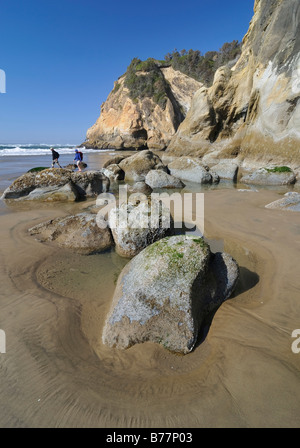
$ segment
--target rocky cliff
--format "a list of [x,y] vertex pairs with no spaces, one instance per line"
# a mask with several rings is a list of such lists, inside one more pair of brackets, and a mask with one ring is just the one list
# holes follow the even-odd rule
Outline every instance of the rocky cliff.
[[149,66],[137,60],[132,63],[127,72],[115,82],[114,88],[102,105],[100,116],[96,122],[87,132],[86,141],[83,145],[90,148],[141,149],[149,148],[154,149],[165,149],[188,111],[194,94],[202,84],[190,77],[170,67],[160,67],[154,63]]
[[243,41],[242,54],[234,67],[224,66],[217,71],[213,84],[210,88],[203,87],[197,91],[193,99],[190,110],[171,141],[167,151],[172,154],[181,155],[191,154],[201,156],[212,152],[212,156],[221,157],[238,157],[243,160],[256,160],[272,162],[300,163],[300,30],[299,26],[300,12],[300,0],[255,0],[254,15],[247,33]]
[[213,84],[209,87],[175,69],[152,59],[143,62],[137,59],[133,60],[126,73],[115,82],[114,88],[101,108],[101,114],[97,121],[88,131],[85,146],[95,148],[136,149],[166,149],[169,155],[191,155],[199,157],[205,156],[205,163],[212,162],[219,158],[236,158],[240,160],[283,163],[297,166],[300,162],[300,31],[299,23],[300,13],[300,0],[254,0],[254,15],[248,31],[243,40],[242,53],[239,59],[221,67],[215,73]]

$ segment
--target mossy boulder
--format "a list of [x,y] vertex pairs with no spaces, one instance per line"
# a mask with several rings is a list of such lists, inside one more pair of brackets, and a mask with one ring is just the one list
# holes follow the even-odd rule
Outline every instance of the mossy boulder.
[[28,169],[28,173],[31,173],[38,172],[49,168],[46,167],[35,167],[33,168],[29,170]]
[[[73,172],[67,169],[54,169],[50,168],[45,170],[29,172],[19,177],[3,192],[2,199],[15,200],[31,199],[44,201],[58,200],[65,201],[74,201],[89,196],[95,196],[101,193],[109,191],[110,182],[108,178],[100,171]],[[54,197],[51,199],[51,194]]]
[[294,184],[296,181],[296,174],[288,167],[284,166],[278,167],[264,167],[257,170],[250,174],[244,175],[240,180],[241,183],[259,185],[285,185]]
[[104,344],[121,349],[126,349],[135,344],[149,341],[159,343],[172,352],[186,354],[193,350],[197,341],[200,329],[206,317],[216,310],[224,300],[228,299],[234,290],[239,274],[238,265],[230,255],[223,253],[212,254],[209,247],[202,238],[191,237],[180,235],[162,239],[147,247],[129,262],[120,274],[115,292],[103,331],[102,339]]

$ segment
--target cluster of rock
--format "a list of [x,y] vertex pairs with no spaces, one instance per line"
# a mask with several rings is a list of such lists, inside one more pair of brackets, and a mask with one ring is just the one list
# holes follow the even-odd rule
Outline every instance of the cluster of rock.
[[[78,253],[90,254],[105,251],[114,245],[118,254],[124,257],[133,257],[148,245],[172,233],[173,223],[169,208],[159,203],[156,223],[150,220],[150,215],[153,205],[147,195],[153,191],[145,182],[136,182],[131,186],[129,193],[136,192],[133,202],[120,203],[111,209],[107,221],[101,213],[101,207],[92,208],[93,213],[85,212],[63,218],[57,218],[40,224],[29,229],[29,233],[41,241],[52,241],[62,247],[68,248]],[[68,201],[98,195],[109,190],[110,182],[109,178],[101,171],[74,172],[63,169],[46,169],[36,173],[27,173],[15,180],[10,187],[5,190],[3,198],[7,200],[15,200]],[[131,163],[121,165],[130,179],[145,179],[146,173],[151,172],[152,167],[161,170],[167,169],[158,158],[146,150],[144,155],[136,153]],[[160,171],[167,176],[166,171]],[[108,164],[107,172],[111,165]]]
[[62,201],[65,202],[73,202],[86,197],[96,196],[103,192],[108,192],[110,185],[110,180],[100,171],[96,171],[74,172],[68,169],[51,169],[51,168],[36,172],[29,172],[24,174],[15,180],[3,193],[2,199],[11,200],[34,200],[50,202]]
[[160,206],[157,226],[152,225],[149,218],[150,208],[148,202],[142,202],[136,205],[129,203],[124,203],[111,208],[107,221],[100,211],[96,213],[84,212],[62,218],[51,219],[46,222],[41,223],[29,229],[29,233],[41,242],[53,242],[62,248],[67,248],[76,253],[88,255],[102,252],[114,247],[117,253],[121,256],[127,258],[131,258],[136,255],[148,245],[173,233],[173,223],[169,209]]
[[125,208],[113,209],[109,218],[109,224],[113,227],[112,234],[110,228],[100,228],[98,219],[104,219],[94,214],[83,213],[61,219],[57,218],[33,227],[28,232],[43,241],[54,241],[62,247],[74,250],[82,254],[89,254],[109,249],[115,242],[118,254],[132,258],[120,274],[115,292],[102,334],[103,343],[109,346],[124,349],[136,344],[148,341],[159,343],[170,351],[185,354],[190,352],[195,346],[203,323],[234,291],[239,275],[238,265],[230,255],[223,253],[212,254],[209,247],[202,238],[188,237],[184,235],[176,236],[168,236],[169,228],[136,230],[133,224],[138,213],[146,209],[139,204],[131,217],[130,225],[124,230],[114,226],[116,215],[129,211]]
[[[239,59],[219,68],[210,87],[198,83],[185,75],[171,68],[162,69],[164,78],[169,82],[172,96],[168,98],[167,105],[164,110],[149,98],[132,100],[124,84],[124,76],[117,81],[106,102],[102,105],[99,120],[87,131],[87,140],[83,145],[93,148],[138,149],[165,149],[169,155],[203,156],[210,153],[218,153],[219,158],[237,158],[239,162],[251,160],[262,164],[271,160],[277,164],[300,164],[300,132],[299,128],[300,98],[300,48],[299,27],[300,17],[299,0],[255,0],[254,15],[250,23],[249,29],[243,40],[242,53]],[[178,126],[178,105],[182,112],[182,120]],[[145,73],[138,73],[142,78]]]
[[56,218],[32,227],[28,230],[30,234],[34,236],[41,242],[48,242],[52,241],[59,246],[80,254],[88,255],[105,251],[111,248],[113,244],[113,242],[110,230],[103,226],[101,228],[96,220],[95,214],[82,212],[80,214],[68,216],[64,218]]
[[[166,158],[163,155],[162,159],[156,154],[149,150],[143,150],[131,156],[117,156],[106,162],[103,171],[110,179],[113,182],[117,180],[124,180],[130,182],[144,182],[153,189],[168,188],[180,189],[184,188],[185,183],[210,184],[217,183],[221,180],[230,180],[236,182],[238,170],[239,166],[230,159],[224,159],[209,165],[199,158],[186,156]],[[116,178],[116,173],[118,173],[118,178]]]
[[[172,352],[186,354],[193,350],[204,322],[233,292],[239,276],[239,269],[235,260],[228,254],[220,253],[213,254],[202,238],[174,235],[174,225],[170,211],[167,207],[144,194],[137,194],[132,200],[113,206],[109,212],[107,221],[98,208],[74,215],[50,220],[31,227],[28,233],[41,242],[52,242],[60,247],[85,255],[98,253],[114,248],[119,255],[130,259],[120,276],[103,331],[102,338],[104,344],[122,349],[148,341],[159,343]],[[111,177],[115,181],[122,179],[134,182],[131,189],[142,192],[145,185],[147,193],[154,188],[184,188],[183,180],[201,183],[211,183],[217,181],[217,175],[202,165],[199,161],[187,158],[179,161],[182,171],[178,170],[177,161],[172,161],[168,168],[156,154],[146,150],[129,157],[114,158],[106,164],[103,171],[74,172],[66,169],[47,169],[27,173],[15,180],[2,196],[7,200],[18,200],[67,201],[96,195],[109,190]],[[157,221],[153,221],[153,206],[157,211]]]
[[237,160],[224,158],[218,159],[211,157],[170,156],[164,153],[161,158],[156,154],[149,150],[143,150],[131,156],[116,156],[106,162],[104,169],[102,170],[112,183],[121,180],[138,183],[142,182],[147,185],[152,189],[166,189],[170,188],[181,189],[188,183],[205,184],[212,184],[224,181],[239,182],[243,184],[256,185],[292,185],[297,182],[297,173],[293,171],[290,167],[270,165],[253,170],[250,172],[246,171]]
[[256,185],[291,185],[295,183],[297,179],[296,174],[288,167],[271,167],[267,168],[263,167],[256,170],[249,174],[244,175],[240,180],[241,183]]
[[290,164],[299,165],[300,143],[299,119],[300,107],[299,97],[300,93],[299,73],[300,53],[299,27],[300,17],[299,0],[294,0],[277,2],[273,0],[255,0],[254,14],[247,33],[244,37],[241,56],[235,65],[221,67],[217,72],[212,86],[199,89],[194,96],[189,111],[173,137],[167,149],[168,153],[177,155],[190,154],[204,154],[218,149],[221,157],[237,157],[239,161],[251,161],[262,164],[271,160],[277,164]]
[[[88,131],[85,146],[95,148],[134,149],[147,149],[128,157],[117,157],[107,163],[102,171],[74,173],[70,170],[46,170],[21,176],[3,194],[3,199],[16,200],[73,201],[107,191],[113,184],[122,181],[131,183],[130,192],[142,192],[147,196],[153,189],[170,188],[182,189],[186,183],[213,184],[223,179],[236,181],[243,161],[256,158],[262,166],[267,162],[297,164],[300,160],[299,113],[300,109],[299,56],[300,43],[299,24],[300,13],[299,0],[280,1],[268,0],[255,0],[254,16],[243,42],[242,55],[234,66],[221,67],[215,75],[213,85],[208,88],[169,68],[162,73],[171,86],[164,110],[150,98],[131,99],[123,77],[119,78],[107,100],[102,106],[99,119]],[[160,226],[136,226],[136,222],[149,217],[149,203],[147,198],[138,204],[121,204],[110,211],[107,227],[101,214],[85,213],[60,219],[55,219],[31,228],[30,233],[44,241],[53,241],[60,245],[85,254],[106,250],[114,244],[118,253],[131,259],[121,273],[102,334],[103,343],[111,347],[124,348],[147,341],[159,343],[171,351],[184,354],[189,353],[195,347],[201,326],[205,321],[233,292],[239,276],[238,265],[230,255],[223,253],[212,254],[204,239],[184,236],[167,236],[172,230],[172,221],[166,226],[163,210],[159,218]],[[252,185],[292,185],[297,181],[296,174],[291,169],[263,166],[253,172],[242,175],[241,183]],[[268,209],[300,210],[300,193],[290,192],[277,201],[267,205]],[[146,148],[156,150],[167,149],[168,163]],[[119,221],[126,218],[127,226],[119,227]]]

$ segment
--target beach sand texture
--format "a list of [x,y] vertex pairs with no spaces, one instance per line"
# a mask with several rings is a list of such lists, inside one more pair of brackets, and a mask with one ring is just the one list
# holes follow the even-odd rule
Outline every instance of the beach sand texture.
[[279,198],[277,190],[261,190],[257,193],[240,192],[236,189],[219,189],[205,192],[205,233],[207,238],[220,241],[241,267],[241,278],[234,297],[219,308],[201,342],[190,355],[176,356],[157,344],[147,343],[122,351],[104,346],[101,340],[102,330],[118,276],[126,262],[112,251],[101,255],[81,256],[48,244],[39,243],[26,232],[29,227],[48,219],[82,210],[87,204],[51,206],[18,205],[1,207],[1,299],[0,328],[6,332],[6,354],[0,354],[0,427],[7,427],[193,428],[202,427],[300,427],[300,355],[292,352],[292,331],[300,327],[300,281],[299,270],[300,214],[265,209],[265,205]]

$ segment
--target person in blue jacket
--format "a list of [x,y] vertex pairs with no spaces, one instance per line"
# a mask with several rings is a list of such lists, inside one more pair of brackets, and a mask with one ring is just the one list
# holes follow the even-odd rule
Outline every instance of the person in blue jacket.
[[75,156],[74,161],[75,161],[79,171],[82,171],[80,167],[80,163],[82,160],[80,152],[79,152],[77,148],[75,151]]

